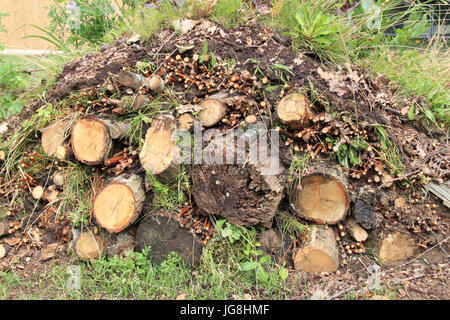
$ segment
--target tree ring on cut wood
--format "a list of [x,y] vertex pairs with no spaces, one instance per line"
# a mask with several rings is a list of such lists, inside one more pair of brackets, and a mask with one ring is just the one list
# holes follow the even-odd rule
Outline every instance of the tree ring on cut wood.
[[167,182],[176,177],[179,171],[178,156],[179,158],[179,150],[172,136],[175,129],[175,118],[170,115],[158,115],[152,121],[151,126],[147,131],[142,149],[139,155],[140,161],[144,169],[148,170],[160,180],[164,182]]
[[112,140],[107,126],[103,121],[91,116],[90,116],[77,120],[72,130],[72,137],[71,142],[74,155],[81,162],[90,165],[95,165],[101,163],[105,158],[111,148]]
[[100,258],[104,254],[105,250],[105,245],[104,241],[100,235],[95,235],[89,231],[84,231],[79,237],[76,242],[75,246],[75,250],[77,255],[80,259],[89,260]]
[[93,209],[93,213],[99,225],[111,233],[118,233],[134,222],[137,218],[142,208],[145,197],[145,193],[142,184],[142,178],[134,174],[127,178],[120,176],[114,179],[100,191],[95,200]]
[[344,219],[349,209],[350,201],[347,190],[343,183],[331,175],[320,173],[313,173],[302,177],[300,182],[294,188],[291,194],[291,206],[298,215],[304,219],[320,223],[335,224]]
[[58,148],[62,146],[65,140],[66,136],[68,121],[57,121],[45,127],[42,131],[41,142],[45,153],[49,156],[57,155]]
[[202,109],[198,114],[198,118],[202,123],[202,125],[206,127],[210,127],[216,124],[223,119],[227,112],[227,108],[225,104],[219,100],[211,98],[209,98],[202,101],[199,105]]
[[304,94],[298,93],[293,93],[284,97],[279,101],[276,112],[278,117],[283,123],[287,125],[292,129],[299,129],[304,127],[308,124],[311,117],[311,112],[308,100]]

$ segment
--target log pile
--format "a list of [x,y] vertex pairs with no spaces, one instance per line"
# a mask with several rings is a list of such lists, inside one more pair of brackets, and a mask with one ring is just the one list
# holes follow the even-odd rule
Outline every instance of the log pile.
[[[168,55],[157,69],[144,75],[126,70],[119,72],[105,91],[111,93],[92,101],[101,111],[80,115],[72,127],[67,121],[54,122],[42,130],[41,142],[46,155],[63,160],[73,160],[100,170],[105,183],[93,192],[92,216],[102,229],[100,233],[83,232],[76,241],[75,250],[80,259],[95,259],[103,255],[121,251],[118,247],[143,249],[149,245],[155,262],[159,262],[171,251],[178,252],[188,265],[198,265],[201,255],[201,247],[214,236],[214,217],[227,219],[230,223],[245,227],[260,226],[270,229],[276,224],[275,217],[280,210],[288,211],[299,222],[310,225],[309,232],[301,240],[298,236],[293,242],[292,259],[296,269],[311,272],[335,272],[340,265],[339,255],[363,253],[368,234],[365,230],[376,227],[373,217],[374,205],[367,193],[361,195],[347,182],[348,177],[359,180],[371,175],[373,182],[383,186],[386,173],[375,156],[373,147],[377,142],[375,133],[356,124],[342,113],[334,117],[312,101],[304,87],[293,88],[272,106],[264,97],[262,82],[246,70],[228,70],[222,64],[210,69],[207,58],[194,55]],[[195,121],[200,122],[200,128],[209,135],[198,145],[203,161],[186,164],[191,186],[192,201],[176,212],[146,207],[151,188],[146,185],[145,174],[151,175],[161,183],[173,187],[183,168],[180,164],[180,146],[173,136],[178,129],[184,130],[192,137]],[[143,130],[142,147],[138,148],[122,140],[130,132],[131,124],[124,116],[140,111],[158,98],[168,99],[166,88],[175,89],[182,89],[189,104],[180,104],[176,108],[152,113],[150,125]],[[284,158],[283,150],[262,144],[263,137],[250,129],[258,129],[268,137],[272,128],[277,130],[284,140],[284,147],[291,147],[294,152],[309,155],[308,170],[289,176],[289,164],[281,161],[277,167],[267,173],[273,158]],[[356,138],[361,139],[360,156],[366,160],[350,173],[345,173],[315,159],[336,154],[340,146],[354,142]],[[50,202],[57,201],[60,190],[69,178],[56,171],[51,178],[56,188],[50,189],[27,177],[25,182],[32,183],[32,197]],[[266,154],[270,157],[253,159],[249,154]],[[235,133],[236,140],[225,138],[228,133]],[[341,243],[342,239],[352,237],[352,242]],[[238,145],[241,137],[245,147]],[[281,251],[281,245],[272,251]]]

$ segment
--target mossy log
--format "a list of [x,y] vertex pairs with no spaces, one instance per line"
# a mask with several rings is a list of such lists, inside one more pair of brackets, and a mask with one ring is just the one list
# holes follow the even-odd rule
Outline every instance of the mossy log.
[[137,250],[141,251],[146,247],[151,247],[151,256],[154,263],[159,263],[165,259],[170,252],[177,252],[188,266],[194,266],[200,263],[202,243],[199,237],[192,232],[182,227],[180,219],[175,215],[167,211],[161,210],[146,216],[140,223],[137,230],[136,235]]

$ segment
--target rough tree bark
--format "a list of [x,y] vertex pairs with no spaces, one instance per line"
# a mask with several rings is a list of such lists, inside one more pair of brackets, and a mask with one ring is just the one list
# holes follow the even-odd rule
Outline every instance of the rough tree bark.
[[[260,225],[270,227],[278,206],[283,196],[286,178],[286,171],[281,163],[275,163],[278,159],[278,151],[272,148],[270,157],[264,158],[260,155],[269,153],[265,145],[258,143],[262,140],[258,137],[250,146],[250,157],[255,156],[260,152],[258,161],[248,161],[245,154],[238,152],[234,154],[236,162],[227,165],[224,157],[217,163],[194,165],[192,173],[192,193],[198,206],[207,214],[213,214],[227,218],[233,224],[244,226]],[[233,152],[236,145],[234,141],[215,139],[203,150],[203,154],[213,154],[222,150],[225,158],[227,152]]]

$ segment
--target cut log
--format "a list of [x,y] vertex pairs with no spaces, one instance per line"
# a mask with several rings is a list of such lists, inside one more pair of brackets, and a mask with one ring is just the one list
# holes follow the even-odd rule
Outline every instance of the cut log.
[[145,86],[155,93],[160,93],[164,91],[164,87],[165,87],[164,81],[160,76],[156,75],[152,75],[151,77],[145,80]]
[[193,130],[195,119],[192,115],[188,113],[185,113],[180,116],[179,116],[177,120],[178,124],[178,128],[182,130],[186,130],[191,132]]
[[70,147],[66,144],[59,146],[56,151],[55,155],[58,159],[63,160],[68,160],[72,158],[73,157],[73,153]]
[[347,189],[344,182],[336,177],[330,174],[319,172],[315,172],[304,176],[293,186],[291,194],[291,202],[290,209],[301,218],[319,223],[336,224],[344,219],[350,207],[350,200]]
[[362,227],[358,225],[354,218],[349,218],[344,222],[344,226],[347,231],[353,238],[355,240],[358,242],[363,242],[368,239],[368,234]]
[[418,253],[418,248],[416,244],[414,239],[408,234],[399,232],[394,232],[389,234],[381,240],[378,249],[378,254],[381,264],[387,264],[406,259]]
[[156,178],[163,182],[169,182],[178,175],[180,169],[178,162],[179,152],[178,148],[173,140],[172,135],[175,129],[175,118],[170,115],[158,115],[152,121],[151,126],[147,131],[142,149],[139,156],[143,168],[150,171]]
[[137,219],[142,208],[145,198],[145,193],[143,188],[142,179],[140,176],[133,174],[129,176],[125,174],[111,180],[100,192],[95,199],[93,209],[93,213],[99,225],[111,233],[117,233],[125,229]]
[[112,120],[93,116],[88,116],[78,120],[72,128],[72,136],[71,140],[72,150],[76,158],[81,162],[88,165],[96,165],[102,163],[107,158],[112,146],[112,139],[117,139],[122,137],[126,133],[129,128],[129,124],[124,122],[116,122]]
[[225,104],[219,100],[210,98],[202,101],[199,105],[202,109],[198,114],[198,118],[202,123],[203,127],[210,127],[216,124],[223,119],[227,112],[227,108]]
[[80,235],[75,245],[75,250],[77,255],[80,259],[87,260],[92,260],[100,258],[104,254],[105,250],[105,246],[104,242],[102,238],[99,234],[94,235],[91,231],[83,231]]
[[63,146],[65,140],[68,135],[68,121],[57,121],[45,127],[42,131],[41,141],[44,152],[49,156],[56,156],[59,147]]
[[9,232],[9,223],[5,222],[0,222],[0,237],[5,236],[3,235],[7,235],[9,234],[8,230]]
[[145,77],[139,74],[127,71],[121,71],[117,76],[117,82],[119,82],[122,86],[136,90],[141,88],[145,80]]
[[306,96],[300,93],[292,93],[282,98],[278,104],[276,109],[277,115],[281,122],[287,125],[292,129],[299,129],[305,127],[309,122],[311,118],[312,114],[310,109],[308,100]]
[[366,230],[373,229],[377,228],[381,223],[382,219],[377,213],[375,209],[376,204],[377,200],[376,194],[371,190],[365,190],[360,192],[359,192],[356,198],[354,207],[353,208],[353,215],[355,218],[356,222]]
[[[272,160],[279,159],[277,151],[272,149],[270,157],[266,158],[261,158],[256,162],[248,161],[246,154],[236,153],[236,164],[226,164],[225,158],[218,163],[194,165],[192,173],[192,193],[198,206],[205,214],[212,214],[224,217],[234,224],[244,226],[261,225],[265,227],[271,227],[273,218],[284,193],[286,177],[286,171],[281,163],[276,163],[276,168],[270,167],[275,164]],[[224,155],[235,147],[234,142],[224,141],[213,141],[203,150],[203,154],[211,154],[223,148]],[[254,155],[258,152],[268,154],[266,150],[259,149],[259,138],[251,145],[250,154]]]
[[44,188],[42,186],[38,185],[32,189],[32,197],[37,200],[41,199],[44,193]]
[[312,227],[304,245],[296,253],[294,261],[295,269],[300,270],[317,273],[324,272],[334,272],[338,269],[339,259],[338,252],[336,246],[336,241],[334,233],[331,228],[326,229],[320,226],[312,226]]
[[187,229],[181,227],[179,217],[166,211],[159,211],[145,217],[139,224],[136,234],[137,250],[141,251],[146,247],[152,247],[150,252],[153,262],[159,263],[165,259],[170,252],[176,252],[184,261],[189,267],[194,266],[199,264],[202,252],[201,248],[202,244],[200,239],[193,233]]

